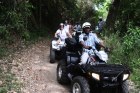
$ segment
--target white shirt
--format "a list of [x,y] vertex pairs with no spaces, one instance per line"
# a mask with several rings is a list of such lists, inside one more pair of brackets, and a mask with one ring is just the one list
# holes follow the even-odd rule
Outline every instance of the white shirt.
[[[95,44],[100,42],[100,41],[97,36],[97,35],[93,33],[89,33],[89,35],[87,35],[84,33],[80,35],[79,38],[79,42],[83,41],[86,46],[90,46],[94,49],[96,49],[95,46]],[[83,50],[88,52],[90,50],[83,48]],[[88,40],[84,40],[84,37],[88,38],[86,39]]]
[[80,31],[81,30],[81,26],[79,25],[75,25],[74,27],[76,31]]
[[60,30],[59,28],[56,32],[58,35],[59,33],[60,38],[62,41],[66,39],[67,37],[67,31],[64,29]]
[[71,27],[67,24],[68,25],[64,25],[64,29],[68,32],[69,32],[69,27]]

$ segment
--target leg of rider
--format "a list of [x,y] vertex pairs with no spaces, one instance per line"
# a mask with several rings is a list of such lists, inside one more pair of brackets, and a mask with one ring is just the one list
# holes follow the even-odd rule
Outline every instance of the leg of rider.
[[80,64],[86,64],[87,60],[89,56],[87,52],[83,52],[82,57],[81,55],[81,60]]

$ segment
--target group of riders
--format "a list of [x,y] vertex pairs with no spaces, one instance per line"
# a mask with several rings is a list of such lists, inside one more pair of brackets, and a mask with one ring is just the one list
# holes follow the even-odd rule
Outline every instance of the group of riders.
[[92,50],[96,50],[96,44],[100,45],[102,48],[106,48],[105,47],[102,40],[99,38],[98,37],[96,33],[92,33],[91,30],[91,23],[89,22],[84,22],[82,25],[82,26],[78,23],[75,24],[75,26],[73,26],[67,23],[69,22],[66,20],[65,23],[60,23],[59,27],[60,28],[56,31],[55,36],[57,39],[59,35],[59,38],[63,41],[65,41],[66,38],[72,38],[73,36],[73,32],[80,31],[81,29],[82,33],[78,36],[79,41],[78,39],[79,44],[82,46],[82,51],[81,60],[79,64],[84,64],[86,63],[89,56],[88,52],[90,52]]
[[[103,31],[102,26],[103,28],[104,22],[104,21],[100,19],[99,20],[98,25],[96,29],[96,30],[92,31],[92,26],[90,22],[83,22],[82,26],[78,23],[77,22],[73,27],[67,20],[63,23],[60,23],[59,28],[55,33],[55,37],[53,41],[50,50],[50,63],[53,63],[53,60],[55,60],[55,58],[60,57],[61,61],[58,63],[57,68],[57,81],[62,84],[65,84],[71,82],[71,85],[72,93],[86,93],[95,92],[93,91],[100,93],[129,93],[128,86],[127,82],[126,81],[129,77],[130,76],[130,72],[128,68],[126,66],[114,64],[106,64],[108,60],[108,54],[110,51],[110,49],[104,46],[102,38],[101,40],[100,38],[100,34],[97,33]],[[53,46],[60,46],[58,49]],[[55,55],[56,52],[56,57]]]

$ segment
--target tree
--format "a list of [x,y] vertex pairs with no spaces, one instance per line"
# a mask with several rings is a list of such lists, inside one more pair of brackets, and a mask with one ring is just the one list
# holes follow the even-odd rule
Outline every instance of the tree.
[[139,15],[140,17],[140,5],[139,7],[140,2],[137,0],[114,0],[112,4],[110,6],[109,13],[107,18],[107,22],[106,25],[107,29],[114,32],[119,31],[122,33],[126,33],[128,29],[128,28],[130,25],[133,26],[139,26],[140,24],[140,22],[137,20],[140,19]]
[[121,2],[120,1],[122,0],[114,0],[112,4],[110,5],[109,12],[107,17],[106,24],[107,29],[111,31],[114,30],[115,21],[116,21],[119,8]]

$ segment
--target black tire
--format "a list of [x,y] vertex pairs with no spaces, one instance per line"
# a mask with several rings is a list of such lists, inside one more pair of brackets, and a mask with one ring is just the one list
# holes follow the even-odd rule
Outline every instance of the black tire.
[[84,77],[78,76],[74,78],[71,86],[71,92],[74,93],[90,93],[90,90],[88,82]]
[[[110,93],[129,93],[128,84],[128,82],[126,81],[124,82],[119,86],[115,89],[113,89],[115,90]],[[104,91],[103,93],[105,93]]]
[[54,63],[55,61],[55,49],[54,51],[51,47],[50,52],[50,63]]
[[70,81],[67,75],[66,63],[65,60],[62,60],[58,63],[57,68],[57,81],[61,84],[68,84]]
[[121,86],[122,92],[120,93],[129,93],[128,85],[128,81],[124,81],[126,82],[123,82]]

